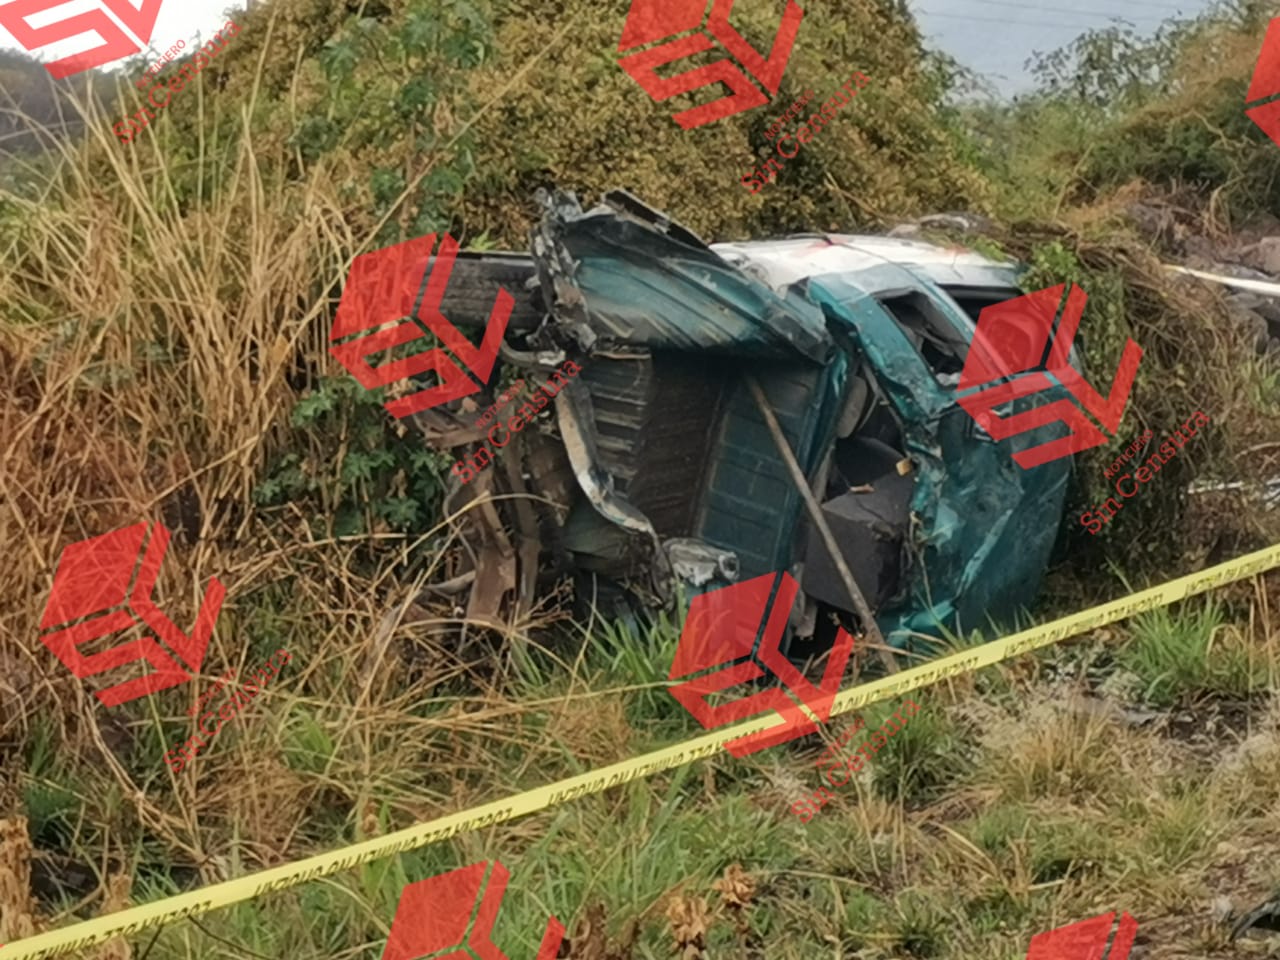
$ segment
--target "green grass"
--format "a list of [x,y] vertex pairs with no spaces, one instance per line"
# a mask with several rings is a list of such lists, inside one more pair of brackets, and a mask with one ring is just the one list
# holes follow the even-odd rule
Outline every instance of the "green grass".
[[[674,943],[666,911],[673,898],[706,900],[708,957],[858,955],[947,960],[979,956],[1021,956],[1034,932],[1120,904],[1138,916],[1185,895],[1213,868],[1219,840],[1278,802],[1280,756],[1223,772],[1153,725],[1139,730],[1063,712],[1056,697],[1011,664],[912,695],[921,711],[807,824],[788,809],[797,792],[817,789],[820,734],[739,761],[725,753],[524,818],[370,864],[162,930],[147,960],[250,957],[378,959],[404,885],[480,860],[499,859],[512,872],[495,939],[513,957],[533,955],[551,913],[574,929],[592,909],[616,949],[633,960],[668,960]],[[661,624],[640,634],[613,627],[587,639],[510,643],[507,675],[457,675],[443,652],[433,666],[448,682],[400,690],[393,664],[376,699],[362,703],[349,678],[359,671],[309,659],[300,637],[286,640],[295,655],[274,695],[218,738],[196,781],[152,782],[145,803],[173,817],[164,834],[140,830],[103,769],[53,749],[57,731],[37,723],[28,749],[24,805],[37,843],[89,863],[104,839],[135,869],[134,903],[329,849],[681,740],[700,731],[663,690],[675,628]],[[1210,638],[1230,628],[1261,669],[1266,649],[1214,601],[1136,619],[1113,655],[1169,704],[1231,691],[1259,705],[1264,691],[1242,680],[1238,655],[1211,649]],[[757,883],[739,928],[713,883],[738,863]],[[191,873],[182,817],[194,817],[206,861],[202,877]],[[898,705],[891,701],[862,711],[869,731]],[[1071,646],[1031,655],[1060,664]],[[1265,845],[1278,837],[1254,830],[1248,842]],[[307,622],[284,610],[279,623]]]
[[1158,706],[1168,706],[1203,696],[1242,698],[1265,684],[1265,674],[1260,671],[1260,664],[1251,662],[1247,648],[1231,641],[1224,630],[1224,613],[1221,604],[1210,599],[1190,602],[1183,612],[1175,615],[1166,607],[1136,616],[1133,625],[1133,642],[1125,646],[1118,657],[1118,664],[1141,678],[1144,699]]

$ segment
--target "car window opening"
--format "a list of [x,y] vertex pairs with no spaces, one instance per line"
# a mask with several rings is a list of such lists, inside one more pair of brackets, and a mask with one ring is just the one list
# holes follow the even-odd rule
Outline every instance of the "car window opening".
[[[880,611],[902,600],[908,579],[907,544],[915,476],[907,467],[902,432],[892,411],[873,384],[866,364],[858,363],[850,376],[823,479],[821,509],[856,583],[873,610]],[[812,640],[814,650],[825,649],[832,642],[837,626],[857,631],[852,601],[824,544],[811,523],[806,525],[801,589],[817,603]],[[794,651],[801,656],[811,648],[801,642]]]
[[960,374],[967,348],[965,341],[946,319],[919,292],[905,295],[879,299],[880,306],[891,314],[938,379]]

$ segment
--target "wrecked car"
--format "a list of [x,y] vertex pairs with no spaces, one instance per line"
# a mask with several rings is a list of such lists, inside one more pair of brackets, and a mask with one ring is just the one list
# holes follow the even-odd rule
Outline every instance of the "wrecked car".
[[[626,192],[614,191],[585,213],[572,194],[539,192],[545,215],[531,233],[530,253],[460,253],[441,309],[457,324],[483,325],[499,287],[516,299],[500,356],[511,376],[540,384],[568,360],[581,372],[557,382],[550,412],[495,451],[490,468],[453,481],[445,511],[465,525],[468,549],[436,593],[452,597],[469,588],[468,619],[497,623],[528,610],[541,590],[571,574],[578,600],[611,617],[674,606],[678,598],[775,571],[788,571],[802,587],[788,629],[795,649],[829,643],[839,625],[865,635],[867,609],[890,645],[910,649],[919,638],[1007,623],[1035,598],[1060,523],[1071,458],[1022,470],[1010,455],[1036,442],[1024,434],[996,443],[954,401],[956,386],[980,309],[1020,295],[1015,267],[972,253],[889,237],[819,234],[712,245]],[[496,380],[478,405],[469,399],[413,415],[429,442],[461,459],[486,436],[484,411],[502,391]],[[1049,400],[1041,395],[1015,401],[1011,411]]]

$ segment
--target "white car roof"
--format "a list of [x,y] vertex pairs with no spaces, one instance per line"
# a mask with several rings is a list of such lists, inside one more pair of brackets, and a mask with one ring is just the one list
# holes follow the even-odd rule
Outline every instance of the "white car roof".
[[857,271],[887,263],[915,267],[941,286],[1016,287],[1016,269],[1014,265],[993,260],[981,254],[960,247],[946,248],[920,241],[873,235],[811,234],[768,240],[710,244],[711,250],[737,266],[749,266],[751,272],[777,291],[799,280],[821,275]]

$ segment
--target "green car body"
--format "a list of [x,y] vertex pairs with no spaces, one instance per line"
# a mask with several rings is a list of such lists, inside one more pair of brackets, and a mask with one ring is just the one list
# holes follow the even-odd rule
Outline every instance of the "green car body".
[[[819,643],[836,622],[857,628],[853,607],[749,385],[758,383],[883,633],[896,646],[909,648],[917,637],[1006,623],[1033,603],[1060,525],[1071,462],[1067,457],[1024,471],[1010,454],[1045,441],[1050,427],[995,443],[957,403],[955,385],[981,308],[1019,295],[1016,268],[969,253],[891,238],[819,235],[711,246],[627,193],[613,192],[600,207],[583,213],[570,193],[543,198],[547,213],[533,235],[531,258],[548,319],[535,340],[573,355],[584,371],[556,400],[559,430],[580,494],[563,524],[563,542],[587,593],[598,599],[608,583],[644,607],[781,570],[797,578],[803,600],[790,615],[789,636]],[[1015,402],[1015,410],[1056,399],[1042,394]]]

